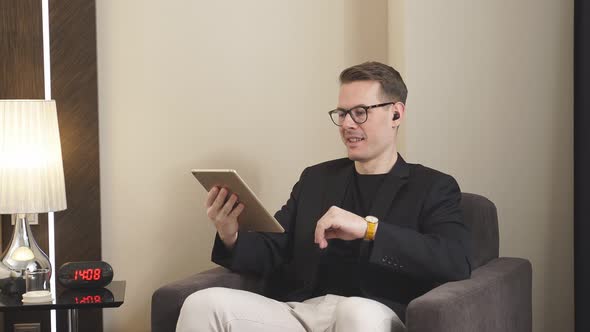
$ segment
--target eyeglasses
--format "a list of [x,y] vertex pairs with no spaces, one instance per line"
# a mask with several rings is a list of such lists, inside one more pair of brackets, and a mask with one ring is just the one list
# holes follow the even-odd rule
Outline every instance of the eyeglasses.
[[350,115],[353,121],[357,124],[361,124],[367,121],[368,117],[368,110],[371,109],[391,105],[397,102],[388,102],[379,104],[367,106],[356,106],[348,110],[339,108],[328,112],[333,123],[338,126],[342,126],[347,114],[351,114]]

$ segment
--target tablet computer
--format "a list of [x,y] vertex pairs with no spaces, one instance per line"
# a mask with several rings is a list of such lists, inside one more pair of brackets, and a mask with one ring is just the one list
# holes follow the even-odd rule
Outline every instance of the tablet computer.
[[238,197],[238,201],[244,204],[245,208],[238,218],[239,225],[239,229],[243,231],[253,231],[266,232],[283,233],[284,229],[280,224],[264,207],[260,201],[235,170],[229,169],[194,169],[190,171],[206,190],[208,192],[215,186],[227,188],[231,193],[235,193]]

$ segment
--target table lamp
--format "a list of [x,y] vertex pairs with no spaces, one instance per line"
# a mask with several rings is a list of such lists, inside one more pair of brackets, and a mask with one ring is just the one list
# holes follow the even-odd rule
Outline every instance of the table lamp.
[[0,279],[8,277],[23,278],[26,270],[31,272],[41,269],[51,269],[51,264],[47,256],[39,247],[34,238],[29,225],[30,214],[52,212],[66,209],[66,198],[62,157],[55,100],[0,100],[0,214],[16,214],[16,223],[10,244],[0,257]]

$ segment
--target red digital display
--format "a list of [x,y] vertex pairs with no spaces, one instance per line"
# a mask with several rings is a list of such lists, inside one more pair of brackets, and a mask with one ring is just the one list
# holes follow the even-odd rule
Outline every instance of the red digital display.
[[102,276],[102,269],[98,268],[94,269],[90,268],[86,269],[78,269],[74,270],[74,280],[96,281],[101,280]]
[[98,295],[88,295],[86,296],[75,296],[74,299],[76,304],[80,304],[97,303],[102,303],[102,296]]
[[107,286],[112,281],[114,273],[112,267],[107,263],[103,261],[82,261],[80,262],[67,262],[60,267],[57,273],[57,279],[61,285],[67,288],[95,288]]

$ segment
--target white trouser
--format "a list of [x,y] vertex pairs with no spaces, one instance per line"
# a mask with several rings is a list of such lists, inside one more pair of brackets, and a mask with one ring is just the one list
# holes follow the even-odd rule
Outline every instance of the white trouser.
[[199,291],[192,294],[186,299],[181,309],[176,331],[181,332],[204,331],[227,332],[232,331],[247,332],[251,331],[262,332],[269,331],[296,332],[382,332],[400,332],[405,331],[404,325],[393,311],[385,305],[373,300],[357,297],[346,297],[334,295],[328,295],[314,298],[301,302],[281,302],[250,292],[226,288],[215,287]]

